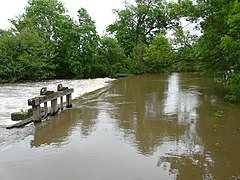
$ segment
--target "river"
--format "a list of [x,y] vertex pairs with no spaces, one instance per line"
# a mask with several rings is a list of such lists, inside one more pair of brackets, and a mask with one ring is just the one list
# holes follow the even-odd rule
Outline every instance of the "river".
[[[1,126],[0,147],[0,179],[9,180],[21,179],[50,180],[55,179],[62,180],[66,179],[103,180],[107,179],[122,180],[193,179],[240,179],[240,163],[239,159],[240,145],[240,106],[231,104],[225,101],[222,93],[210,78],[201,76],[195,73],[173,73],[171,74],[164,74],[132,76],[114,81],[108,80],[96,91],[89,93],[76,93],[72,108],[64,111],[42,122],[19,129],[6,130]],[[72,86],[79,87],[78,83],[69,82]],[[8,87],[15,88],[15,85],[5,85]],[[24,84],[19,87],[25,87],[28,85]],[[35,91],[39,94],[39,88]]]

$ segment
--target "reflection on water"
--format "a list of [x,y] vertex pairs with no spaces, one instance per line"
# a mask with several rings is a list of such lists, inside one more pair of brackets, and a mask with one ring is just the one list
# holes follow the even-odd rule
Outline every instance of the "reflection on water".
[[52,145],[59,146],[59,147],[68,143],[69,139],[68,139],[72,132],[77,127],[80,132],[82,137],[85,137],[89,135],[93,130],[96,123],[96,119],[98,115],[98,108],[94,107],[96,106],[96,102],[89,102],[85,105],[82,105],[81,108],[77,109],[66,109],[64,112],[50,118],[46,121],[41,124],[36,124],[37,129],[34,134],[34,138],[31,143],[31,147],[36,147],[48,145],[54,146]]
[[179,104],[181,103],[181,99],[184,100],[182,97],[181,92],[180,90],[179,92],[179,78],[178,74],[173,74],[175,75],[169,76],[168,81],[168,87],[166,92],[167,96],[164,105],[164,112],[167,114],[172,115],[176,115],[178,110]]
[[166,99],[164,103],[164,113],[168,116],[177,116],[179,124],[184,124],[192,122],[196,120],[197,118],[197,114],[196,109],[199,104],[198,94],[197,94],[195,88],[183,89],[180,87],[180,83],[179,74],[176,73],[168,77],[168,90],[164,93],[166,93]]
[[[25,140],[14,145],[7,150],[2,150],[0,157],[0,179],[43,179],[150,179],[240,179],[240,163],[239,159],[240,145],[240,125],[239,106],[226,103],[211,80],[192,73],[172,74],[164,74],[133,76],[116,81],[109,90],[100,91],[88,94],[75,101],[74,108],[65,111],[57,116],[53,117],[42,123],[36,125],[34,134]],[[27,173],[27,168],[36,167],[38,169]],[[16,165],[16,161],[24,166]],[[30,149],[26,144],[30,143]],[[221,114],[216,116],[217,111]],[[17,156],[21,152],[21,157]],[[11,170],[7,169],[11,165]],[[19,174],[11,173],[13,171]]]

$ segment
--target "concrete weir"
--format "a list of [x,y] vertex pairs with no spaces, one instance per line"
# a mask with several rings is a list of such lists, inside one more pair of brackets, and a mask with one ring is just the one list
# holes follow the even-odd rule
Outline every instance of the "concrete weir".
[[[66,108],[68,108],[72,107],[72,94],[75,90],[67,87],[63,87],[61,83],[57,86],[57,90],[56,92],[47,90],[47,87],[43,87],[40,91],[40,95],[30,99],[28,99],[28,105],[33,107],[32,108],[32,117],[29,118],[21,121],[13,125],[7,127],[7,129],[10,129],[16,127],[21,127],[32,122],[39,122],[44,119],[49,115],[54,116],[60,109],[62,112],[63,108],[63,97],[66,96]],[[50,113],[49,111],[48,104],[49,100],[51,102]],[[43,113],[41,110],[41,104],[44,104]],[[60,98],[60,105],[59,107],[57,99]]]

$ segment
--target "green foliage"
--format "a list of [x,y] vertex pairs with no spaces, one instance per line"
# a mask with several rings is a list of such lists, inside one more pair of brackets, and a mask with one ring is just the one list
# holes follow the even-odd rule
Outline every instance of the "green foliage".
[[55,73],[57,78],[65,78],[69,76],[71,77],[73,72],[69,69],[70,65],[69,60],[71,58],[71,54],[67,52],[67,47],[65,47],[69,45],[69,35],[73,26],[73,22],[66,14],[66,10],[62,3],[56,0],[30,0],[27,7],[26,6],[26,11],[23,15],[23,19],[22,23],[29,22],[31,23],[31,27],[35,29],[38,33],[45,41],[47,51],[46,58],[47,64],[54,64],[56,67]]
[[131,56],[132,60],[130,61],[133,61],[132,66],[133,66],[132,68],[134,69],[134,73],[138,74],[141,73],[145,73],[148,68],[148,67],[145,66],[144,61],[144,56],[146,52],[146,48],[147,46],[140,38],[139,40],[134,46],[132,50]]
[[97,76],[103,77],[108,76],[114,76],[118,73],[123,73],[124,70],[125,72],[127,67],[124,61],[126,58],[122,48],[119,45],[116,40],[109,37],[102,37],[100,43],[98,61],[98,69],[96,70]]
[[47,49],[44,43],[44,39],[38,36],[38,34],[32,30],[31,31],[27,29],[23,29],[16,37],[16,41],[18,42],[19,47],[18,52],[19,50],[19,54],[18,58],[17,58],[23,69],[20,76],[24,80],[37,80],[51,78],[55,76],[54,72],[55,66],[54,64],[50,63],[46,57],[46,49]]
[[94,77],[96,60],[98,55],[98,49],[99,37],[97,34],[95,25],[85,9],[80,9],[78,12],[79,21],[75,22],[65,14],[66,10],[62,3],[56,0],[30,0],[24,14],[11,21],[13,28],[7,31],[1,31],[0,50],[1,65],[0,67],[1,81],[4,82],[24,80],[36,80],[54,78],[73,78]]
[[232,101],[238,101],[240,98],[240,73],[239,71],[237,72],[230,72],[232,73],[228,74],[227,85],[228,91],[226,95],[225,96],[226,99]]
[[165,15],[166,11],[163,2],[155,0],[150,0],[146,1],[142,0],[136,0],[136,6],[129,4],[125,2],[125,10],[116,10],[115,12],[117,16],[117,20],[113,24],[109,25],[108,30],[110,33],[114,34],[118,41],[121,45],[125,52],[127,56],[133,52],[133,48],[136,47],[136,42],[142,41],[145,45],[151,42],[154,36],[158,33],[165,31],[167,24],[167,18]]
[[228,92],[225,98],[234,101],[238,99],[240,95],[239,90],[239,85],[240,61],[239,57],[240,53],[240,40],[239,36],[240,24],[239,26],[240,18],[240,2],[236,1],[226,1],[222,0],[217,3],[213,1],[200,1],[197,7],[202,9],[204,21],[201,24],[203,34],[196,45],[195,48],[196,61],[198,61],[201,69],[206,72],[216,77],[222,77],[223,82]]
[[[37,80],[53,78],[88,78],[109,76],[113,77],[120,73],[151,73],[171,71],[197,71],[211,74],[215,77],[221,77],[227,93],[225,98],[232,101],[240,100],[240,40],[239,36],[240,28],[240,2],[236,0],[228,1],[224,0],[214,1],[199,0],[195,1],[189,0],[180,0],[176,3],[172,1],[148,0],[135,0],[135,4],[131,4],[125,1],[125,8],[121,10],[115,10],[117,20],[108,26],[107,31],[111,34],[111,38],[106,36],[102,37],[97,34],[95,23],[84,8],[80,8],[78,12],[78,20],[74,22],[66,13],[67,11],[62,3],[57,0],[29,0],[25,13],[11,21],[13,29],[7,30],[0,30],[0,82],[11,82],[23,80]],[[186,30],[183,19],[189,24],[197,23],[202,32],[201,36],[193,35],[192,31]]]
[[[78,56],[76,60],[81,63],[81,64],[83,68],[83,77],[85,78],[89,78],[94,76],[92,74],[95,68],[97,58],[97,54],[99,39],[99,37],[97,33],[96,28],[94,21],[91,20],[91,18],[85,9],[81,8],[78,12],[78,23],[75,28],[77,33],[76,39],[78,47],[74,50],[78,50]],[[83,78],[82,77],[77,74],[78,79],[79,78]]]
[[172,57],[173,55],[172,48],[168,41],[162,34],[158,34],[153,40],[151,44],[150,43],[146,49],[146,52],[144,58],[144,64],[145,64],[147,68],[147,72],[162,72],[166,69],[164,68],[168,68],[173,61]]
[[212,114],[217,118],[222,117],[224,114],[224,112],[220,110],[216,111]]
[[1,46],[0,51],[1,59],[0,57],[1,64],[0,68],[1,80],[2,82],[7,81],[30,80],[37,80],[45,78],[49,78],[54,76],[53,71],[55,66],[52,64],[47,65],[45,57],[46,53],[45,45],[43,39],[39,37],[37,33],[32,30],[31,31],[26,28],[15,34],[9,31],[2,32],[2,37],[0,41]]
[[[198,0],[195,2],[188,0],[183,0],[176,3],[172,2],[167,4],[168,10],[167,16],[172,19],[169,25],[172,32],[171,44],[178,50],[174,52],[174,62],[172,67],[184,71],[194,70],[209,74],[215,77],[221,78],[223,84],[226,88],[227,92],[226,98],[230,100],[235,100],[239,99],[239,62],[240,42],[239,38],[240,26],[240,2],[236,0],[230,1],[223,0],[215,1]],[[189,23],[196,22],[200,23],[200,27],[202,34],[199,38],[191,35],[188,31],[184,30],[181,24],[181,19],[185,19]],[[180,65],[184,65],[181,68]]]
[[13,38],[12,37],[12,33],[9,31],[5,31],[1,30],[0,33],[0,80],[1,82],[10,81],[14,81],[16,77],[15,74],[19,74],[18,73],[17,63],[14,61],[15,53],[13,49],[16,45]]

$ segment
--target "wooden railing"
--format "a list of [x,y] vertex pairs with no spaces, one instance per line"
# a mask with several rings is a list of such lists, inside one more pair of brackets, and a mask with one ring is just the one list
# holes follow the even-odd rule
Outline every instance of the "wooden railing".
[[[51,106],[50,115],[54,115],[60,110],[58,109],[63,110],[63,106],[64,102],[63,101],[63,97],[66,96],[66,108],[68,108],[72,107],[72,93],[75,91],[72,89],[68,89],[68,87],[62,87],[62,85],[60,83],[57,88],[57,92],[51,91],[47,91],[47,88],[45,87],[40,90],[40,95],[30,99],[28,99],[28,105],[31,106],[32,106],[33,116],[33,120],[34,122],[38,122],[42,120],[45,117],[48,116],[49,112],[48,107],[48,102],[51,101]],[[44,103],[44,117],[43,116],[42,118],[41,108],[41,104]],[[60,106],[58,106],[57,99],[60,98]]]

